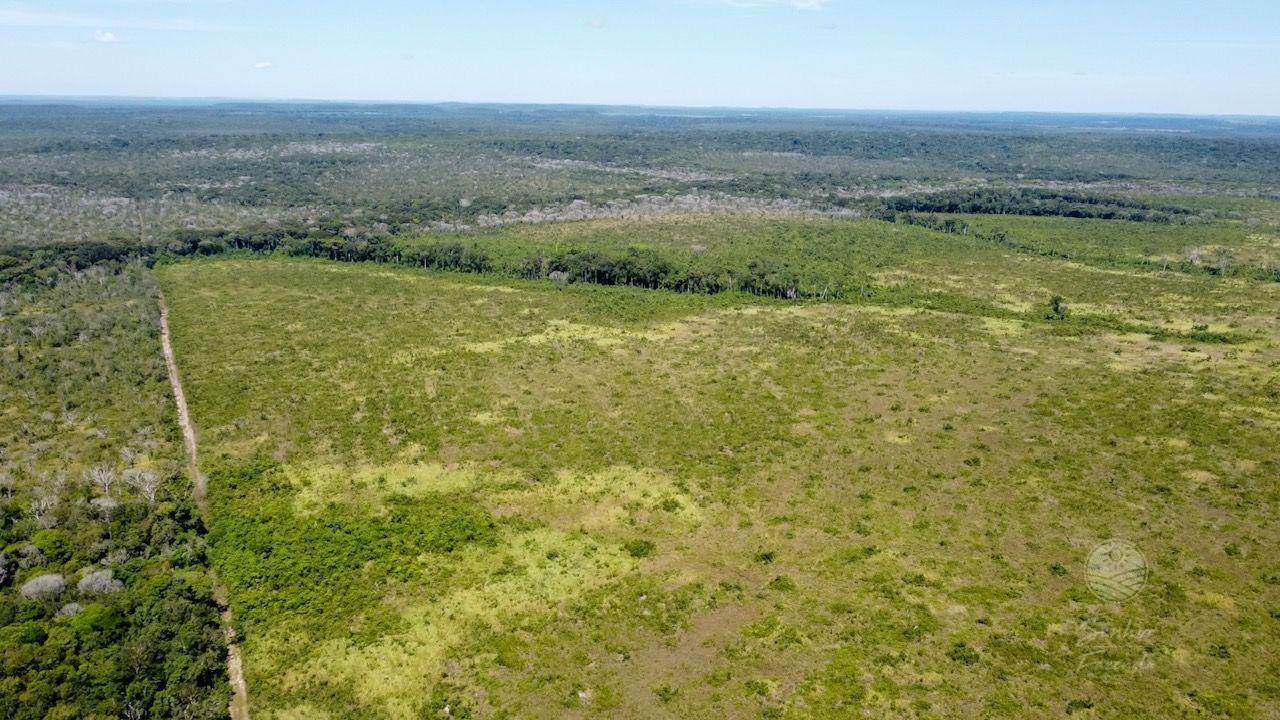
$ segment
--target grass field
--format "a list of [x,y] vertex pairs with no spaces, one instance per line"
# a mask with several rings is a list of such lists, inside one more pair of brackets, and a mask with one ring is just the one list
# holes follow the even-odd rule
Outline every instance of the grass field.
[[[674,266],[709,275],[734,274],[741,278],[753,263],[764,263],[772,275],[790,278],[802,297],[838,299],[885,306],[936,309],[1017,321],[1042,322],[1051,296],[1061,295],[1074,311],[1065,325],[1089,325],[1173,335],[1190,333],[1197,325],[1219,333],[1266,336],[1280,335],[1276,314],[1266,309],[1280,307],[1280,284],[1133,266],[1159,252],[1172,253],[1229,243],[1235,256],[1262,257],[1275,248],[1276,236],[1224,223],[1200,227],[1112,221],[982,216],[968,217],[975,229],[999,228],[1036,252],[1021,252],[980,237],[946,234],[923,228],[872,221],[804,220],[754,216],[692,216],[670,218],[517,226],[466,236],[465,241],[492,258],[496,273],[515,275],[522,258],[596,253],[618,256],[631,250],[654,253]],[[427,237],[422,244],[439,243],[438,237]]]
[[[1090,265],[882,223],[682,218],[636,224],[591,223],[503,230],[475,242],[576,245],[708,246],[703,258],[769,247],[772,256],[875,290],[838,303],[781,301],[728,293],[710,296],[305,260],[220,259],[165,265],[156,271],[171,308],[174,339],[210,479],[210,554],[238,618],[255,716],[280,718],[555,717],[1273,717],[1280,713],[1280,571],[1276,450],[1280,304],[1275,283]],[[1144,554],[1151,577],[1129,602],[1103,602],[1088,589],[1084,571],[1091,549],[1110,538],[1128,539]],[[1233,342],[1200,342],[1188,332],[1198,325],[1233,333]],[[1072,304],[1066,320],[1045,319],[1051,294]]]

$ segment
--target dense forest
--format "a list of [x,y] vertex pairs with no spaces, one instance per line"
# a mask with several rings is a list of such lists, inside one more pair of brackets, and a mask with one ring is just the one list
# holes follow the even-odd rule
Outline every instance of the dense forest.
[[1065,192],[1034,188],[983,188],[917,195],[909,195],[886,199],[884,205],[889,213],[912,212],[1044,216],[1125,220],[1139,222],[1170,222],[1176,219],[1184,219],[1194,213],[1186,208],[1173,205],[1156,205],[1148,202],[1088,193]]
[[159,353],[153,280],[142,264],[98,264],[83,270],[53,270],[46,284],[14,286],[0,293],[0,402],[0,574],[0,715],[7,718],[216,718],[226,713],[225,644],[207,572],[204,531],[180,465],[166,375]]

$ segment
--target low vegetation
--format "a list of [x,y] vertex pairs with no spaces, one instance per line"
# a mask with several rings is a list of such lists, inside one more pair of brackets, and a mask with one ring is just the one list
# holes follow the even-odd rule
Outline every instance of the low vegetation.
[[[1064,337],[1059,326],[1089,309],[1044,298],[1036,320],[863,303],[801,304],[734,293],[710,296],[315,261],[243,259],[168,264],[158,271],[172,304],[177,346],[212,473],[212,554],[243,625],[246,672],[258,713],[276,717],[564,716],[842,717],[846,715],[1048,717],[1086,708],[1109,718],[1197,712],[1249,718],[1277,710],[1273,673],[1240,672],[1245,667],[1275,668],[1276,621],[1274,452],[1275,335],[1236,347],[1098,330]],[[1127,604],[1107,604],[1088,591],[1082,571],[1091,546],[1115,535],[1132,540],[1152,563],[1149,585]],[[1098,274],[1040,257],[1063,273],[1062,295],[1086,298]],[[1171,278],[1127,275],[1138,299]],[[1111,299],[1133,317],[1155,311],[1126,299]],[[1004,278],[1032,259],[1004,254]],[[1217,312],[1190,293],[1191,313]]]

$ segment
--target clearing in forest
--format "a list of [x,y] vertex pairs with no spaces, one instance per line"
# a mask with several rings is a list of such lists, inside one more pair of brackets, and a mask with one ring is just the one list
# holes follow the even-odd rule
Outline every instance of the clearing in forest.
[[[1033,320],[971,304],[949,313],[879,300],[820,304],[551,283],[302,260],[220,259],[159,267],[209,485],[211,557],[232,598],[255,717],[710,717],[1053,717],[1092,707],[1109,717],[1168,716],[1191,712],[1259,717],[1280,712],[1275,432],[1274,292],[1239,320],[1253,339],[1232,345]],[[1003,261],[1008,284],[1041,277],[1069,297],[1091,294],[1139,324],[1169,325],[1183,285],[1208,279],[1125,271],[1126,296],[1097,268],[999,251],[958,270],[957,295],[983,293],[973,278],[996,282]],[[1127,603],[1105,603],[1088,588],[1084,566],[1093,547],[1113,537],[1131,541],[1150,564],[1146,586]],[[1226,296],[1208,295],[1189,312],[1230,320]],[[946,278],[922,263],[891,282],[945,284]],[[1028,305],[1048,298],[1038,286],[988,291]]]

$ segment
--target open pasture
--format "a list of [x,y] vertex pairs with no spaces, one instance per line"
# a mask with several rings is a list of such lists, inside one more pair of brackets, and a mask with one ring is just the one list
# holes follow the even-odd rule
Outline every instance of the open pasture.
[[[1119,270],[971,245],[955,267],[903,242],[915,262],[853,265],[876,290],[871,297],[831,304],[641,290],[305,260],[213,259],[158,267],[211,489],[210,557],[230,592],[256,717],[632,717],[1265,717],[1280,714],[1280,559],[1277,555],[1277,307],[1271,286],[1246,280]],[[1126,603],[1105,602],[1089,590],[1084,569],[1092,548],[1112,537],[1134,542],[1150,568],[1145,587]],[[1083,306],[1104,304],[1134,327],[1176,326],[1190,317],[1234,327],[1245,339],[1231,344],[1043,319],[1050,292]],[[630,226],[631,241],[674,247],[726,235],[740,241],[704,254],[742,252],[743,239],[788,237],[769,221],[733,221],[716,236],[702,219]],[[623,231],[612,226],[579,224],[513,230],[530,243]],[[913,298],[936,290],[970,302],[923,304]],[[926,230],[874,224],[927,241]],[[792,233],[840,233],[819,223]]]
[[[1274,308],[1280,307],[1280,283],[1162,268],[1144,263],[1156,252],[1185,254],[1223,242],[1237,257],[1268,257],[1276,239],[1227,222],[1203,226],[1078,219],[968,216],[974,230],[1003,230],[1021,249],[999,243],[979,234],[944,233],[923,227],[883,222],[785,218],[750,215],[685,215],[673,217],[512,226],[459,237],[457,241],[491,259],[494,272],[517,277],[541,261],[537,275],[563,267],[573,281],[600,282],[595,269],[607,263],[631,260],[635,275],[655,266],[659,284],[705,291],[708,284],[759,288],[764,295],[789,286],[802,298],[831,299],[894,307],[906,306],[1042,323],[1053,295],[1061,296],[1072,311],[1058,326],[1062,332],[1083,325],[1177,336],[1209,331],[1221,335],[1264,337],[1280,333]],[[404,251],[441,244],[439,234],[402,240]]]

